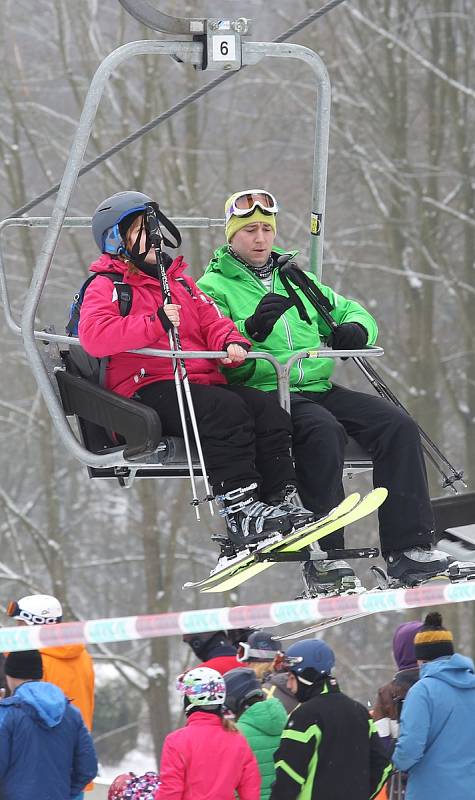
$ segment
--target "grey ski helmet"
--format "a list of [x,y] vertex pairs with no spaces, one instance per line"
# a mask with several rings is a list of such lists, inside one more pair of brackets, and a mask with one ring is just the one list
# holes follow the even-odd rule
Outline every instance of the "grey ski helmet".
[[125,191],[116,193],[102,201],[95,211],[92,218],[92,233],[100,252],[117,255],[126,250],[119,228],[119,224],[128,214],[143,212],[147,204],[152,202],[150,197],[140,192],[130,191]]
[[244,667],[230,670],[223,675],[226,687],[226,696],[225,705],[233,714],[240,714],[247,702],[253,698],[264,699],[264,693],[261,684],[256,675],[253,669]]

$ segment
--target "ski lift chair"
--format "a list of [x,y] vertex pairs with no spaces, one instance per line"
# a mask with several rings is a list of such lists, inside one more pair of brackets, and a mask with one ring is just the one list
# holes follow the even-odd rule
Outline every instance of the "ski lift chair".
[[[144,0],[119,0],[127,11],[153,30],[173,35],[174,39],[151,39],[127,43],[110,53],[99,66],[92,80],[75,133],[51,218],[40,222],[24,218],[0,222],[0,236],[5,224],[26,225],[49,225],[36,263],[30,287],[26,297],[20,326],[12,321],[8,304],[3,266],[0,270],[7,320],[15,333],[22,335],[27,358],[59,437],[66,450],[88,468],[91,477],[118,477],[124,486],[135,476],[176,475],[186,474],[181,440],[162,439],[160,421],[155,413],[132,400],[120,398],[69,373],[64,364],[57,364],[54,376],[46,366],[37,342],[42,340],[69,345],[68,338],[35,330],[35,316],[69,204],[81,167],[99,104],[111,75],[127,60],[142,55],[171,57],[181,64],[192,64],[194,68],[221,72],[239,70],[244,66],[252,66],[267,58],[297,59],[305,63],[313,74],[316,92],[314,156],[311,204],[309,259],[312,271],[321,278],[322,265],[330,109],[330,84],[326,67],[318,54],[308,48],[291,43],[248,42],[243,40],[249,32],[248,20],[242,19],[177,18],[164,14]],[[352,440],[348,447],[346,470],[349,474],[372,468],[371,459]],[[77,417],[81,442],[73,433],[65,415]],[[373,348],[373,355],[383,355],[381,348]],[[201,227],[209,227],[210,221],[206,219]]]
[[[116,478],[123,487],[129,487],[135,478],[187,478],[188,468],[184,438],[163,436],[160,418],[155,410],[136,401],[122,397],[90,381],[73,368],[66,348],[79,345],[74,337],[59,335],[51,328],[44,331],[35,331],[35,338],[45,345],[41,355],[45,376],[66,417],[75,421],[83,456],[81,460],[87,467],[90,478]],[[13,315],[10,305],[3,256],[3,238],[7,227],[46,227],[50,220],[43,217],[8,219],[0,223],[0,287],[2,291],[4,311],[9,326],[18,336],[21,330]],[[344,475],[349,478],[356,474],[372,469],[371,456],[350,437],[345,452]],[[254,353],[250,357],[263,357],[272,362],[277,373],[281,405],[290,409],[288,379],[291,365],[304,354],[294,354],[286,365],[281,365],[271,355]],[[180,218],[173,220],[182,227],[202,227],[223,226],[223,219]],[[66,218],[64,227],[90,227],[90,218]],[[190,441],[194,473],[197,477],[202,475],[196,448]],[[383,354],[382,348],[372,348],[374,356]],[[108,464],[96,463],[106,457]],[[336,351],[329,351],[328,355],[337,357]],[[74,434],[68,423],[68,435]],[[47,388],[42,380],[42,389]]]

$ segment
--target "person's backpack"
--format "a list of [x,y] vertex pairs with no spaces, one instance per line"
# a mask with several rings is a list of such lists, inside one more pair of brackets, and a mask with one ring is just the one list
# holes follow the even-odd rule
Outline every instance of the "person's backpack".
[[[98,276],[104,276],[113,282],[117,292],[120,314],[123,318],[130,313],[132,304],[133,292],[132,286],[124,282],[122,274],[110,272],[98,272],[88,277],[74,297],[70,309],[68,322],[66,326],[66,331],[69,336],[77,336],[81,309],[85,293],[91,282]],[[81,346],[75,344],[70,346],[69,351],[64,356],[68,371],[81,376],[93,383],[104,386],[108,357],[98,358],[88,355]],[[182,285],[191,297],[193,297],[193,290],[184,276],[174,279]],[[172,263],[172,259],[165,253],[167,257],[167,266]]]
[[[99,275],[106,277],[113,282],[117,293],[120,315],[124,317],[128,315],[131,309],[133,293],[132,287],[123,281],[123,275],[119,273],[105,272],[99,272],[88,277],[74,297],[70,309],[68,322],[66,326],[66,331],[69,336],[77,336],[81,309],[85,293],[91,282]],[[70,345],[67,361],[68,370],[79,374],[88,380],[102,386],[104,382],[108,358],[96,358],[88,354],[78,345]]]

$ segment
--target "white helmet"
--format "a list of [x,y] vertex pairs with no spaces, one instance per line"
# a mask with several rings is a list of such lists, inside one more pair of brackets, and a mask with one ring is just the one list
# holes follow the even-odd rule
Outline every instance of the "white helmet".
[[188,706],[201,707],[218,706],[223,705],[226,693],[226,688],[224,679],[220,673],[212,668],[204,667],[197,667],[181,675],[177,679],[177,689],[188,701]]
[[11,601],[7,608],[7,613],[10,617],[22,620],[28,625],[51,624],[61,622],[62,618],[62,607],[60,602],[54,596],[39,594],[22,597],[17,601]]

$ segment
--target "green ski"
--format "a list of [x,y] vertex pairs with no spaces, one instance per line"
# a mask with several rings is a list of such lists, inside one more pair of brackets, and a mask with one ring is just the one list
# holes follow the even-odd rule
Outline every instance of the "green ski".
[[[335,520],[347,513],[356,507],[360,501],[360,494],[356,492],[351,494],[326,515],[320,519],[287,535],[284,539],[280,539],[277,543],[281,545],[293,542],[306,533],[318,530],[330,521]],[[240,557],[232,559],[229,564],[220,569],[216,569],[212,574],[197,582],[188,582],[184,584],[183,588],[201,588],[211,585],[215,582],[220,581],[226,576],[233,574],[244,567],[254,563],[254,552],[259,552],[270,545],[262,544],[254,549],[252,553],[247,550],[244,551]]]
[[[296,552],[310,545],[314,542],[343,527],[365,517],[381,506],[388,494],[387,489],[381,487],[373,490],[368,494],[351,510],[335,519],[331,519],[324,524],[308,526],[279,541],[261,548],[259,552]],[[222,574],[222,581],[218,573],[200,589],[205,592],[221,592],[230,590],[272,566],[274,562],[256,562],[252,554],[246,561],[236,567],[230,575],[228,571]]]

